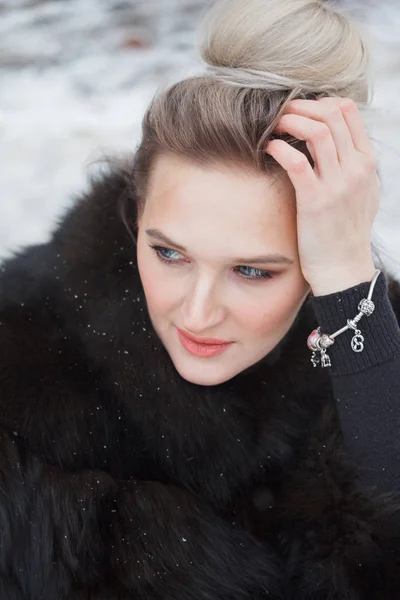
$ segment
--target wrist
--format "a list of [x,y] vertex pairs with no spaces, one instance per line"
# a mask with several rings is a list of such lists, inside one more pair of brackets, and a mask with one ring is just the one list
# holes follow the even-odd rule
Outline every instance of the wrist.
[[[354,352],[351,345],[351,341],[354,335],[354,330],[348,330],[335,337],[335,342],[327,351],[332,363],[330,371],[332,375],[345,375],[361,371],[383,362],[400,353],[400,329],[388,293],[388,283],[385,275],[382,271],[376,281],[371,300],[375,303],[375,311],[369,316],[363,316],[359,322],[358,326],[365,340],[363,352]],[[367,297],[370,287],[370,282],[364,282],[354,287],[328,295],[310,298],[310,302],[322,332],[331,335],[346,325],[348,319],[354,318],[358,312],[358,304],[362,299]]]
[[313,296],[317,297],[339,292],[346,290],[366,282],[371,282],[376,272],[376,268],[372,262],[369,263],[358,268],[345,269],[338,271],[327,269],[327,274],[315,277],[313,282],[309,282]]

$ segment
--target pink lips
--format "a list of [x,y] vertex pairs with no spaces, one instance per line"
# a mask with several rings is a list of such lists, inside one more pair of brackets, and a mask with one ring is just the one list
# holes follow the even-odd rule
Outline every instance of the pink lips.
[[183,347],[190,353],[194,355],[206,358],[216,356],[223,353],[232,343],[227,341],[213,338],[198,338],[181,330],[182,329],[177,328],[178,336]]

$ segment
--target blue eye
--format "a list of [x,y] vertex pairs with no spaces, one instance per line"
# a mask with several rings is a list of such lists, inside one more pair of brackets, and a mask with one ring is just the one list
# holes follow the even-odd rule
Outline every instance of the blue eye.
[[267,271],[258,269],[253,267],[245,266],[237,266],[236,269],[240,276],[244,278],[253,280],[260,279],[268,279],[272,278],[272,274]]
[[[245,266],[238,266],[234,268],[235,274],[242,279],[249,282],[260,281],[273,278],[273,276],[270,272],[253,267]],[[160,260],[171,265],[180,265],[185,262],[190,262],[177,251],[162,246],[154,245],[150,245],[150,246]]]
[[160,259],[165,261],[166,262],[177,262],[184,257],[178,252],[164,247],[152,245],[153,246],[150,246],[155,252]]

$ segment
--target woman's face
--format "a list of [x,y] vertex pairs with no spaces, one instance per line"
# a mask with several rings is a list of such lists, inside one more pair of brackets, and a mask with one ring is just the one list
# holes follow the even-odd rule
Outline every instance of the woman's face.
[[297,245],[294,190],[286,173],[274,182],[263,173],[245,172],[236,166],[216,165],[201,167],[176,156],[162,155],[156,161],[150,179],[146,203],[138,224],[138,265],[152,324],[180,375],[190,382],[201,385],[215,385],[226,381],[257,362],[274,349],[290,328],[310,289],[300,269]]

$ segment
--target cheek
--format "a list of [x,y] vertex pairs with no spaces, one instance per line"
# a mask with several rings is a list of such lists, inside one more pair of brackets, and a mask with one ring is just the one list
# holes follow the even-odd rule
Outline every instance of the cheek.
[[242,303],[235,312],[237,321],[249,336],[256,338],[264,338],[268,336],[280,335],[286,332],[288,326],[292,323],[300,308],[303,300],[300,290],[293,290],[293,293],[288,293],[287,286],[283,283],[282,286],[277,287],[274,293],[263,294],[256,302],[248,303]]

